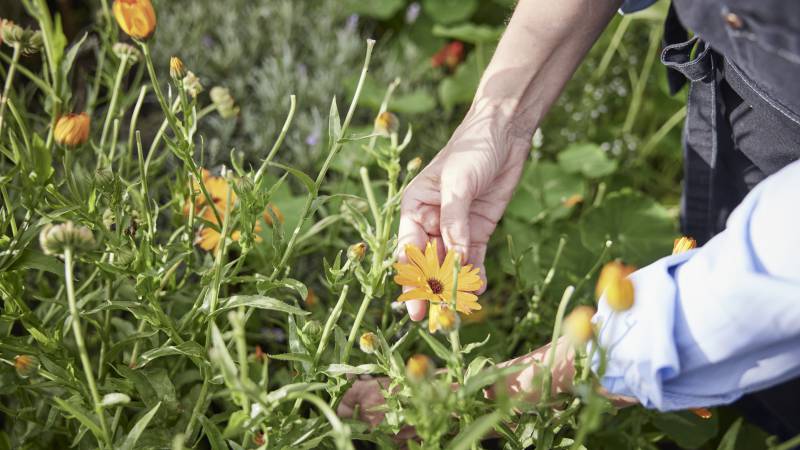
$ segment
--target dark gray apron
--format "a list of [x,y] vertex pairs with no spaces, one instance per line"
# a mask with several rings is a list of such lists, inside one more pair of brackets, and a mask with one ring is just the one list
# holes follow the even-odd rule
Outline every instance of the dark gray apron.
[[[683,136],[684,158],[684,188],[681,207],[681,227],[684,234],[694,237],[702,245],[723,229],[730,213],[756,184],[800,157],[800,19],[800,2],[776,0],[673,0],[665,26],[665,46],[660,59],[667,67],[671,93],[676,93],[688,80],[689,86],[687,114]],[[737,403],[749,420],[784,439],[800,434],[800,378],[778,386],[746,396]],[[686,29],[694,30],[696,35],[690,39]]]

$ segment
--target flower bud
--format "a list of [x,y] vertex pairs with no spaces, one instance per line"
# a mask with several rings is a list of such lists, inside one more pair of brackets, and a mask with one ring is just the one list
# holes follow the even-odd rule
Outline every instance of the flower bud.
[[7,19],[1,18],[0,19],[0,46],[4,41],[4,28],[6,27],[10,27],[14,25],[15,25],[13,21]]
[[191,71],[187,71],[185,76],[183,79],[183,84],[186,91],[192,98],[196,98],[204,89],[198,77]]
[[102,190],[107,191],[111,190],[116,179],[115,175],[110,168],[100,168],[95,171],[95,185],[99,187]]
[[590,340],[594,334],[594,327],[591,320],[595,313],[595,309],[589,306],[577,306],[567,317],[564,322],[565,330],[565,334],[574,344],[579,345],[584,344]]
[[378,348],[378,341],[377,336],[371,332],[367,332],[362,334],[359,340],[359,347],[361,351],[367,354],[372,354],[376,352]]
[[635,271],[634,267],[626,265],[619,261],[613,261],[606,264],[601,271],[596,288],[596,294],[598,298],[603,295],[611,308],[616,311],[624,311],[628,309],[633,305],[634,299],[634,287],[632,282],[628,277],[631,273]]
[[10,46],[19,46],[23,55],[29,55],[34,54],[42,48],[43,42],[42,32],[22,27],[9,20],[3,20],[0,30],[0,42],[4,42]]
[[384,111],[377,116],[374,123],[374,127],[375,133],[384,136],[390,136],[390,135],[398,132],[399,126],[399,120],[396,115],[388,111]]
[[235,102],[228,89],[220,86],[216,86],[211,89],[210,94],[211,99],[219,114],[224,118],[231,118],[237,116],[239,112],[239,107],[235,105]]
[[307,337],[309,341],[317,342],[321,336],[323,328],[319,321],[314,320],[310,320],[302,327],[303,334]]
[[17,355],[14,360],[14,366],[17,374],[22,378],[28,378],[34,374],[38,369],[40,365],[39,359],[35,356],[31,355]]
[[677,239],[675,239],[672,254],[674,255],[686,252],[697,247],[697,243],[695,239],[687,236],[684,236]]
[[56,123],[54,131],[54,137],[56,142],[67,147],[76,147],[81,145],[88,141],[90,129],[90,118],[87,113],[83,112],[78,114],[68,114],[60,117]]
[[115,0],[113,7],[113,13],[116,20],[121,29],[127,34],[133,38],[140,40],[145,40],[151,36],[155,30],[157,22],[155,12],[152,4],[150,0]]
[[76,251],[86,250],[91,249],[94,245],[94,239],[91,231],[85,226],[76,226],[71,220],[57,225],[51,224],[46,225],[41,231],[39,236],[40,244],[45,254],[52,255],[60,255],[64,253],[64,249],[68,247]]
[[132,65],[142,59],[142,53],[135,47],[129,44],[121,42],[117,42],[112,46],[112,50],[117,57],[121,59],[126,58],[128,64]]
[[456,330],[460,324],[460,317],[454,310],[447,305],[443,304],[436,305],[432,304],[430,307],[429,326],[429,331],[432,333],[439,331],[446,333]]
[[310,288],[309,288],[305,299],[305,303],[308,307],[312,308],[316,306],[317,304],[317,297],[314,290]]
[[415,158],[411,160],[407,163],[406,170],[409,172],[413,172],[411,173],[418,171],[420,168],[422,163],[422,159],[419,157],[415,157]]
[[420,354],[416,354],[408,359],[406,366],[406,376],[412,381],[417,382],[427,378],[433,374],[434,368],[434,364],[427,356]]
[[359,243],[351,245],[348,250],[348,258],[352,261],[356,263],[360,262],[364,259],[367,249],[367,245],[363,242],[359,242]]
[[187,74],[184,65],[182,61],[179,57],[174,56],[170,58],[170,75],[172,79],[177,81],[183,79]]

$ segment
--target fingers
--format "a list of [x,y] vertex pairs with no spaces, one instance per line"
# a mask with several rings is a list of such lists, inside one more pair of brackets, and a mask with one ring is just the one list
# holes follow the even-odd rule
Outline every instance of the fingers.
[[464,180],[458,179],[459,173],[453,169],[443,173],[440,186],[441,196],[440,229],[445,246],[466,258],[469,254],[470,241],[469,222],[470,207],[473,199],[468,183]]

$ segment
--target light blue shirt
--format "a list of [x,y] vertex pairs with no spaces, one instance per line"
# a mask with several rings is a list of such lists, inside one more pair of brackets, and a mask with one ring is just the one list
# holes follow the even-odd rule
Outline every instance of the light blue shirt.
[[682,254],[666,257],[630,275],[636,291],[633,308],[621,313],[614,313],[602,298],[595,319],[600,327],[600,344],[609,350],[607,369],[600,382],[611,392],[636,397],[645,407],[672,410],[731,403],[746,393],[763,389],[800,376],[800,160],[762,181],[731,214],[725,230],[702,247]]

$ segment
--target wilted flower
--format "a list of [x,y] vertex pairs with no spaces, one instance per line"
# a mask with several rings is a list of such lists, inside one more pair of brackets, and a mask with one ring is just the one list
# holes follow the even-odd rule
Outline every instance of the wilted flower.
[[432,375],[435,367],[432,361],[427,356],[420,354],[416,354],[409,358],[406,365],[406,373],[409,379],[413,381],[420,381]]
[[367,250],[367,246],[365,242],[360,242],[350,246],[348,250],[348,258],[352,261],[357,263],[363,260],[365,256]]
[[420,168],[422,163],[422,159],[420,157],[416,157],[411,160],[407,164],[406,168],[408,172],[416,172]]
[[675,239],[672,253],[673,255],[683,253],[689,250],[696,248],[697,244],[696,240],[688,236],[684,236],[677,239]]
[[589,306],[582,305],[575,308],[564,321],[565,330],[565,334],[571,341],[577,345],[582,345],[589,341],[594,334],[594,327],[591,320],[595,313],[595,309]]
[[372,354],[376,352],[378,347],[378,341],[377,336],[371,332],[367,332],[362,334],[359,340],[359,347],[361,351],[367,354]]
[[91,249],[94,245],[94,238],[91,231],[85,226],[76,226],[71,220],[57,225],[51,224],[46,225],[41,231],[39,237],[41,247],[46,255],[59,255],[64,253],[64,249],[68,247],[77,251]]
[[429,331],[433,333],[440,331],[447,333],[458,329],[460,322],[460,317],[449,305],[442,303],[438,303],[436,304],[431,304],[430,309],[428,323]]
[[141,52],[135,47],[129,44],[121,42],[118,42],[113,45],[112,49],[115,54],[118,58],[123,59],[123,57],[127,58],[127,62],[132,65],[139,61],[142,57]]
[[60,117],[55,125],[54,134],[55,141],[60,144],[69,147],[76,147],[85,143],[89,139],[90,125],[90,118],[87,113],[83,112],[78,114],[68,114]]
[[116,20],[121,29],[127,34],[135,39],[144,40],[150,37],[155,30],[157,22],[154,9],[150,0],[115,0],[113,7],[113,13]]
[[397,132],[399,128],[399,120],[396,115],[388,111],[384,111],[377,116],[374,122],[374,127],[375,133],[384,136],[389,136]]
[[16,355],[14,361],[14,366],[17,374],[22,378],[28,378],[34,374],[38,369],[40,365],[39,359],[35,356],[31,355]]
[[634,299],[634,287],[632,281],[627,277],[636,270],[634,267],[626,265],[619,261],[613,261],[606,264],[601,271],[596,288],[596,294],[598,298],[604,294],[609,306],[616,311],[623,311],[628,309],[633,305]]
[[464,46],[462,42],[458,41],[454,41],[447,44],[435,54],[431,57],[431,65],[435,68],[445,66],[451,70],[458,66],[464,57]]
[[[426,246],[424,255],[419,248],[413,245],[406,245],[405,252],[410,263],[398,263],[394,264],[397,274],[394,279],[395,283],[412,289],[398,297],[398,301],[402,302],[410,300],[427,300],[433,304],[438,303],[449,303],[452,297],[453,279],[453,271],[455,256],[455,252],[450,249],[440,267],[436,245],[429,242]],[[474,310],[482,309],[474,292],[481,288],[482,282],[479,276],[479,269],[468,264],[461,267],[458,276],[458,281],[456,297],[456,310],[465,314],[469,314]]]
[[210,97],[219,114],[224,118],[231,118],[237,116],[239,112],[239,108],[236,104],[228,89],[220,86],[214,86],[210,92]]
[[182,80],[187,74],[184,65],[182,61],[179,57],[174,56],[170,58],[170,75],[173,80]]
[[185,76],[183,79],[183,84],[186,91],[192,98],[196,98],[204,89],[198,77],[191,71],[187,71]]
[[0,40],[10,46],[19,46],[23,55],[30,55],[36,53],[42,48],[43,42],[43,37],[40,31],[22,27],[9,20],[4,20],[0,29]]
[[317,297],[314,290],[311,288],[309,288],[305,299],[305,303],[308,307],[312,308],[316,306],[317,302]]

